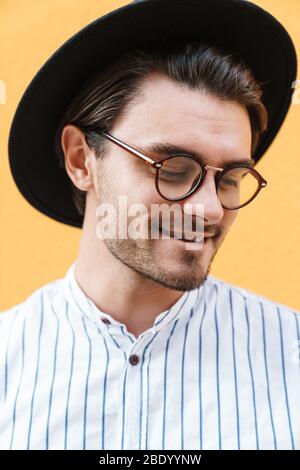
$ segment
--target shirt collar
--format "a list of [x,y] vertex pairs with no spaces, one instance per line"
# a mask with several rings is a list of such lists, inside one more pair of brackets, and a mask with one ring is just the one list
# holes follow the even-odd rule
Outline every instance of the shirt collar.
[[[109,314],[99,309],[94,303],[83,291],[79,285],[75,275],[75,268],[77,261],[76,259],[71,265],[67,271],[64,280],[65,294],[69,303],[76,309],[79,314],[86,316],[93,320],[102,329],[107,328],[107,324],[110,324],[110,327],[127,331],[126,325],[116,320]],[[197,301],[197,299],[203,297],[202,292],[205,286],[203,285],[193,290],[184,292],[182,296],[174,303],[172,307],[158,314],[153,325],[150,329],[154,333],[161,330],[162,328],[189,313],[194,305]]]

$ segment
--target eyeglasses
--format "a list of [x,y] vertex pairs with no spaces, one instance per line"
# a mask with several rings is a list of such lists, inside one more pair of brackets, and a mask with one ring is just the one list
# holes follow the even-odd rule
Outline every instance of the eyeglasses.
[[195,156],[183,153],[171,155],[158,160],[154,160],[108,133],[100,132],[102,136],[114,143],[134,156],[142,160],[145,164],[149,166],[150,171],[155,177],[155,186],[158,193],[163,199],[170,201],[177,201],[185,199],[199,189],[206,176],[208,168],[216,170],[215,181],[217,193],[221,204],[224,209],[232,210],[236,210],[247,205],[257,196],[261,189],[267,185],[267,181],[256,170],[246,163],[232,163],[223,168],[214,167],[210,165],[205,165]]

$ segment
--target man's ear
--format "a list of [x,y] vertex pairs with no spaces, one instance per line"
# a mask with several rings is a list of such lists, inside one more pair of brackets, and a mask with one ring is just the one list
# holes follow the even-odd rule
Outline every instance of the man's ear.
[[95,158],[94,152],[87,145],[84,133],[77,127],[71,124],[64,125],[61,135],[61,145],[64,153],[65,163],[65,167],[68,174],[74,185],[79,189],[83,191],[86,191],[94,186],[92,165],[90,164],[92,158]]

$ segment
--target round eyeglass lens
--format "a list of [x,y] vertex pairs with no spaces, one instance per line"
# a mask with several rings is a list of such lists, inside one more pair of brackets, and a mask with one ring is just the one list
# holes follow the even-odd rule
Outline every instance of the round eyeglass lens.
[[247,203],[254,195],[258,189],[259,185],[259,181],[254,175],[249,168],[243,167],[243,166],[230,169],[223,174],[219,182],[217,192],[220,201],[225,208],[231,209],[235,209]]
[[158,185],[160,193],[165,197],[169,199],[174,199],[182,197],[191,191],[197,184],[201,178],[202,170],[200,165],[197,161],[190,157],[180,155],[171,157],[163,163],[162,167],[159,169],[158,178]]

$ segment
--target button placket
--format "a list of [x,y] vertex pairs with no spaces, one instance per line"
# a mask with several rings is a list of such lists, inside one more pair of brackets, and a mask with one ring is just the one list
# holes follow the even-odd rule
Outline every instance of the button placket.
[[[134,344],[128,358],[126,395],[126,415],[127,423],[125,423],[126,431],[124,438],[124,449],[138,448],[144,446],[147,418],[147,402],[148,386],[147,367],[152,348],[156,342],[153,338],[153,331],[149,330],[149,332],[142,336],[139,341]],[[139,433],[135,432],[139,428]]]

